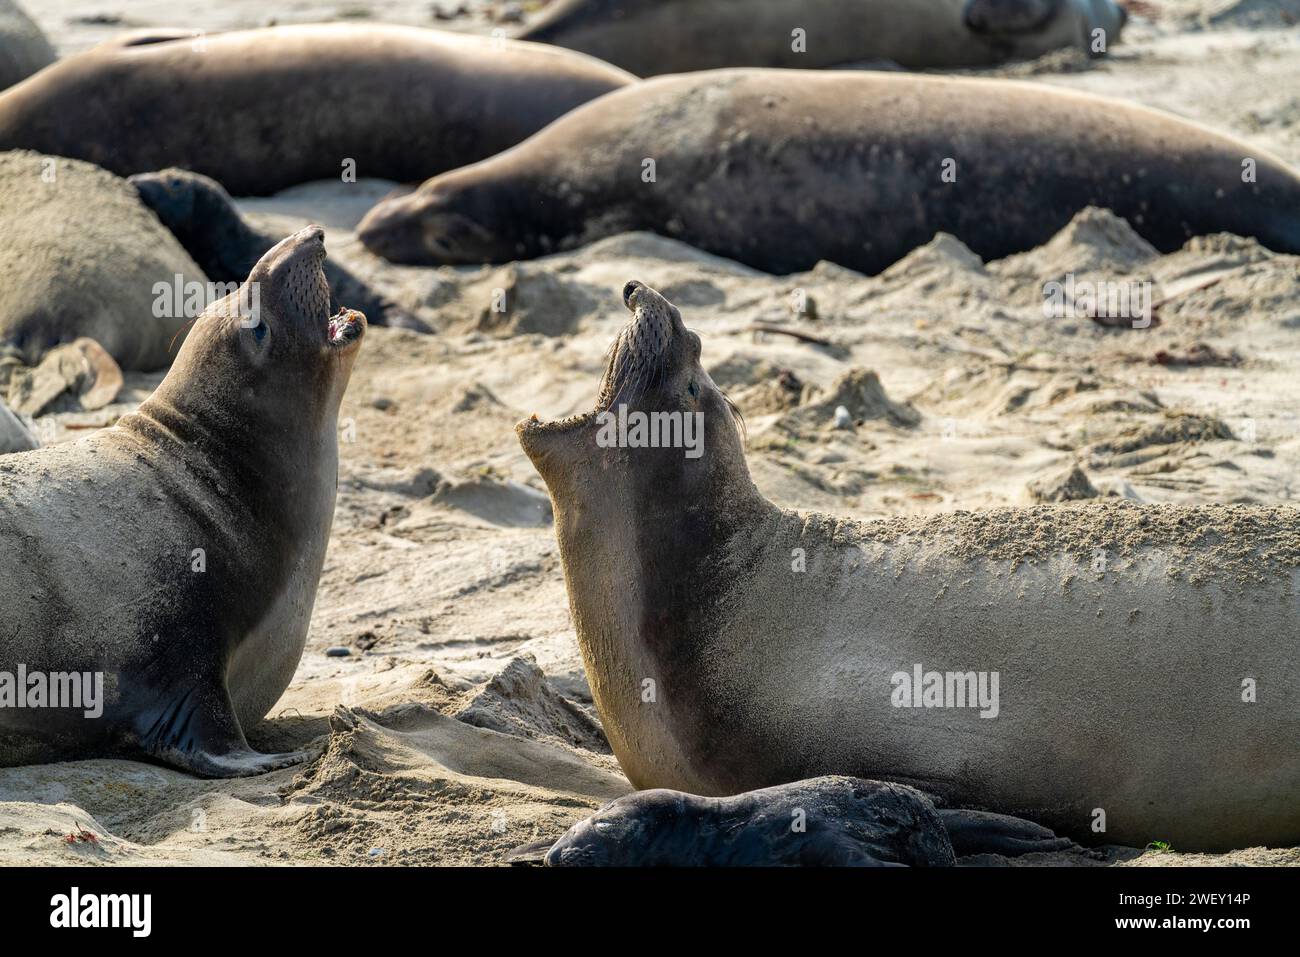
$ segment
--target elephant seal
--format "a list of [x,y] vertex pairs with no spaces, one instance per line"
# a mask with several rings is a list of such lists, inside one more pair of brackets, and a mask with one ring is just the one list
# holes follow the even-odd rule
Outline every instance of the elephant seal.
[[4,401],[0,399],[0,454],[33,450],[39,447],[39,442],[28,427],[8,408]]
[[213,177],[234,195],[264,195],[301,182],[338,177],[351,169],[356,175],[413,182],[485,158],[521,141],[577,105],[632,81],[631,75],[586,56],[541,45],[400,26],[325,24],[276,27],[210,35],[158,32],[129,34],[63,60],[34,79],[0,95],[0,149],[26,148],[88,160],[122,176],[178,166]]
[[843,777],[826,777],[749,792],[731,797],[701,797],[663,789],[643,791],[617,799],[573,827],[545,854],[546,865],[558,866],[951,866],[956,860],[944,826],[931,802],[911,787]]
[[13,0],[0,0],[0,91],[25,79],[56,60],[56,54],[43,32]]
[[208,288],[207,277],[122,179],[84,162],[20,151],[0,154],[0,320],[0,354],[15,354],[28,366],[36,366],[50,350],[86,336],[97,341],[124,370],[156,370],[169,364],[188,324],[201,309],[174,308],[178,288]]
[[1075,845],[1032,823],[981,812],[936,808],[928,797],[910,787],[839,776],[826,776],[720,798],[696,796],[662,788],[620,797],[569,829],[558,841],[519,848],[506,857],[511,864],[541,863],[559,866],[952,866],[958,857],[984,853],[1012,857],[1030,853],[1075,849]]
[[[251,227],[240,214],[227,192],[212,178],[177,168],[135,175],[127,178],[140,197],[196,261],[211,281],[224,283],[241,282],[256,263],[278,241],[272,233]],[[326,259],[324,269],[331,293],[331,311],[337,311],[345,303],[365,314],[370,325],[399,327],[430,333],[429,326],[403,310],[386,297],[371,288],[343,266]]]
[[322,228],[310,226],[273,247],[250,272],[246,289],[210,306],[199,318],[162,383],[137,412],[82,440],[0,458],[0,766],[106,756],[145,756],[203,776],[240,777],[302,760],[301,754],[258,754],[249,747],[244,734],[284,692],[301,656],[331,527],[337,484],[337,411],[366,327],[359,312],[329,315]]
[[1178,248],[1191,236],[1226,231],[1255,238],[1278,252],[1300,253],[1300,175],[1266,152],[1164,113],[1123,102],[1016,81],[843,71],[727,70],[658,78],[608,95],[571,113],[516,148],[478,164],[433,178],[412,194],[380,202],[358,225],[365,245],[393,261],[416,264],[468,264],[523,259],[566,249],[625,230],[650,230],[774,274],[810,269],[821,259],[873,275],[941,232],[953,234],[986,260],[1039,246],[1089,205],[1109,208],[1163,252]]
[[586,53],[643,77],[730,67],[817,68],[864,61],[891,61],[909,69],[976,67],[1029,58],[1070,45],[1092,52],[1093,30],[1105,31],[1105,47],[1118,40],[1127,15],[1113,0],[805,0],[797,5],[779,0],[738,0],[703,4],[689,0],[561,0],[520,35],[520,39],[549,43]]
[[700,364],[701,342],[670,303],[647,286],[631,281],[623,292],[633,319],[618,336],[592,412],[551,423],[533,417],[516,427],[522,446],[548,486],[574,623],[595,703],[615,755],[634,786],[720,796],[833,773],[913,785],[948,806],[1024,817],[1083,844],[1168,841],[1181,850],[1296,844],[1300,830],[1300,686],[1282,677],[1300,670],[1300,508],[1252,506],[1176,506],[1074,503],[857,522],[782,510],[761,496],[747,470],[743,440],[728,403]]

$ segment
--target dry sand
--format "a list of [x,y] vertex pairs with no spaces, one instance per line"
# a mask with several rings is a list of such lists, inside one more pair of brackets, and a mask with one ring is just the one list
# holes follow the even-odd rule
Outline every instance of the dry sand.
[[[436,336],[372,328],[345,401],[339,505],[306,653],[288,693],[251,737],[264,750],[312,743],[322,756],[309,765],[243,781],[205,781],[143,763],[104,760],[0,771],[0,863],[494,864],[513,846],[556,835],[600,803],[629,789],[602,737],[578,655],[544,488],[519,448],[511,427],[531,411],[549,419],[591,408],[609,342],[626,317],[618,290],[635,277],[667,294],[704,338],[704,363],[747,413],[750,465],[761,491],[781,505],[871,519],[1096,495],[1150,502],[1294,503],[1300,449],[1297,386],[1300,357],[1300,259],[1275,255],[1239,237],[1210,236],[1161,257],[1107,212],[1088,211],[1040,249],[985,265],[954,239],[942,236],[874,279],[825,263],[803,276],[770,277],[650,234],[625,234],[549,260],[498,267],[429,269],[392,266],[367,254],[351,231],[362,213],[391,183],[313,184],[241,205],[261,225],[287,230],[313,219],[326,225],[331,254],[434,326]],[[1300,164],[1300,1],[1165,0],[1155,22],[1138,19],[1111,59],[1092,63],[1070,52],[992,72],[1131,98],[1234,131]],[[210,29],[265,23],[265,2],[43,0],[33,12],[64,53],[129,27],[176,23]],[[1153,281],[1160,324],[1144,331],[1042,317],[1041,284],[1070,274]],[[1155,852],[1033,856],[1033,864],[1300,864],[1299,849],[1254,849],[1218,856]],[[35,424],[45,441],[63,441],[110,422],[152,389],[159,376],[130,375],[124,402],[100,411],[46,415]],[[345,14],[430,24],[429,3],[280,3],[282,22]],[[829,341],[824,347],[750,330],[755,320],[781,321]],[[815,301],[817,319],[791,317],[790,300],[800,290]],[[511,311],[504,317],[488,308],[493,288],[508,289]],[[849,408],[853,428],[831,428],[836,406]],[[492,20],[473,16],[451,25],[488,31]]]

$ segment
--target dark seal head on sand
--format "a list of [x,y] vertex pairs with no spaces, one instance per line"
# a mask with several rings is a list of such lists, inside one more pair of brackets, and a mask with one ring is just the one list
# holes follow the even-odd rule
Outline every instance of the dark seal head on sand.
[[[746,465],[740,426],[700,363],[700,341],[665,298],[636,282],[624,294],[634,319],[618,338],[594,412],[550,424],[531,419],[517,427],[522,444],[550,489],[572,613],[594,698],[612,748],[633,785],[716,797],[832,773],[909,784],[953,806],[1024,817],[1084,843],[1144,844],[1157,838],[1191,851],[1299,841],[1300,689],[1275,678],[1300,668],[1294,636],[1300,629],[1300,509],[1279,507],[1142,505],[1126,502],[990,509],[861,521],[783,510],[757,492]],[[632,442],[631,413],[694,413],[703,413],[702,454],[665,443]],[[621,405],[629,427],[612,445],[599,439]],[[1243,681],[1273,690],[1246,700]]]

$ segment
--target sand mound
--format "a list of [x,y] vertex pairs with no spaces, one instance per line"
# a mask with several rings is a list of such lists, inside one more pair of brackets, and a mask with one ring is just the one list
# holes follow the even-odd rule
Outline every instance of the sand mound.
[[[16,345],[31,365],[50,347],[83,335],[99,342],[124,369],[155,369],[170,363],[169,344],[186,323],[184,315],[156,316],[156,282],[165,284],[169,306],[177,276],[206,288],[207,278],[125,181],[88,163],[22,151],[0,153],[0,214],[6,225],[0,236],[0,342]],[[73,316],[72,334],[60,336],[58,330],[69,325]]]
[[608,742],[596,718],[586,707],[565,698],[552,687],[532,656],[526,655],[514,659],[453,716],[476,727],[546,742],[560,741],[573,747],[604,754],[611,754]]
[[745,415],[756,415],[784,412],[796,408],[805,398],[809,389],[792,370],[783,369],[775,372],[772,376],[736,392],[730,396]]
[[1228,426],[1216,417],[1175,411],[1169,411],[1158,421],[1128,426],[1111,438],[1094,443],[1087,450],[1094,460],[1104,462],[1132,453],[1157,447],[1233,439],[1234,435]]
[[484,305],[478,315],[474,328],[487,334],[502,337],[533,333],[549,336],[559,336],[573,333],[584,318],[595,311],[601,300],[581,284],[530,264],[515,264],[491,275]]
[[1158,257],[1159,253],[1135,232],[1127,222],[1110,211],[1088,206],[1042,247],[989,264],[991,270],[1006,276],[1029,276],[1044,279],[1060,279],[1068,274],[1083,275],[1103,272],[1113,276],[1123,276]]
[[921,416],[909,403],[898,403],[887,396],[877,373],[868,369],[856,368],[846,372],[837,379],[828,391],[805,403],[782,418],[781,425],[786,428],[803,430],[835,427],[838,409],[842,407],[847,410],[849,421],[858,425],[871,420],[882,420],[900,428],[912,428],[920,424]]
[[1098,497],[1099,493],[1082,470],[1076,464],[1063,472],[1056,472],[1032,481],[1027,488],[1028,495],[1032,501],[1039,503],[1052,503],[1084,500]]

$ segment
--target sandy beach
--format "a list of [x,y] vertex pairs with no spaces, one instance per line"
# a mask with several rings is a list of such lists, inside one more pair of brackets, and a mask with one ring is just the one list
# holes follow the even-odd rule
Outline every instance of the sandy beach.
[[[625,233],[568,253],[496,267],[395,266],[367,252],[354,232],[361,215],[398,184],[369,179],[308,184],[238,204],[253,224],[286,234],[312,221],[324,225],[329,254],[435,330],[434,335],[372,327],[343,403],[338,505],[306,650],[289,690],[249,738],[262,751],[310,747],[320,756],[305,765],[243,780],[205,780],[151,764],[111,759],[0,769],[0,864],[498,865],[512,847],[556,837],[601,804],[631,790],[600,728],[575,638],[546,488],[519,446],[513,425],[533,412],[553,419],[592,409],[610,341],[626,318],[619,290],[637,278],[672,299],[704,341],[703,365],[745,414],[749,465],[760,491],[781,506],[864,518],[1097,497],[1159,503],[1296,503],[1300,450],[1300,261],[1231,234],[1203,237],[1163,256],[1110,211],[1089,208],[1042,247],[986,264],[954,237],[941,235],[874,278],[828,263],[793,276],[771,276],[649,233]],[[1164,0],[1141,5],[1121,45],[1101,61],[1070,51],[980,73],[1135,100],[1234,134],[1300,166],[1300,0]],[[486,33],[536,15],[542,4],[403,2],[43,0],[26,5],[62,55],[79,51],[124,30],[171,25],[213,31],[288,22],[377,20]],[[1155,321],[1150,329],[1110,328],[1088,319],[1044,318],[1042,287],[1071,275],[1152,283]],[[1111,847],[986,863],[1070,865],[1300,864],[1300,848],[1252,848],[1219,855]],[[114,422],[148,396],[162,374],[129,373],[120,401],[100,410],[49,413],[35,423],[45,444],[67,441]],[[764,321],[796,326],[811,342],[760,330]],[[490,310],[493,289],[509,291],[509,313]],[[851,428],[833,427],[837,406],[848,408]],[[815,307],[795,316],[790,304],[801,298]],[[430,7],[469,13],[437,20]]]

